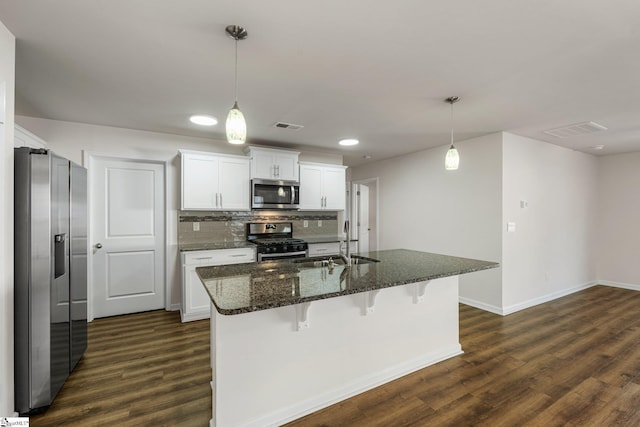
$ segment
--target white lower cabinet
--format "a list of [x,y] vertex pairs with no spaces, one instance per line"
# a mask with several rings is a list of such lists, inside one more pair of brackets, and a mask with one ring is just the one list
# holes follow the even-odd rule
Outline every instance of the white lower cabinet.
[[253,262],[256,260],[256,252],[255,248],[250,247],[246,248],[222,249],[216,250],[196,251],[182,252],[182,281],[181,318],[182,322],[210,318],[210,306],[211,300],[196,272],[196,267],[207,266],[235,264]]

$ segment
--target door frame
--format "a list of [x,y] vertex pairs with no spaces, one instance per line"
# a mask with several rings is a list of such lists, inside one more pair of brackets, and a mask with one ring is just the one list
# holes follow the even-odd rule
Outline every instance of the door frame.
[[[376,234],[375,238],[376,250],[380,250],[380,231],[379,222],[380,224],[379,215],[379,177],[374,177],[365,179],[355,180],[351,182],[351,187],[357,184],[361,185],[365,184],[375,183],[375,222]],[[357,196],[355,192],[351,191],[351,207],[353,207]],[[363,251],[359,244],[358,246],[358,250]],[[354,216],[351,212],[349,216]],[[360,208],[358,205],[358,209]]]
[[[87,188],[90,189],[92,184],[91,179],[91,165],[97,159],[141,162],[161,165],[163,170],[164,180],[163,184],[164,200],[164,239],[162,243],[164,246],[164,262],[165,268],[164,281],[163,285],[165,290],[165,310],[169,311],[171,308],[171,290],[169,287],[169,270],[168,255],[169,250],[168,246],[169,230],[170,207],[168,189],[170,165],[170,160],[150,157],[151,158],[137,158],[111,154],[94,151],[82,150],[83,161],[83,165],[87,170]],[[91,255],[87,268],[87,321],[90,322],[94,320],[93,294],[93,258]],[[87,246],[86,250],[88,255],[92,254],[92,248],[93,246],[91,232],[94,218],[92,217],[91,207],[93,200],[92,192],[88,190],[87,206],[88,214]]]

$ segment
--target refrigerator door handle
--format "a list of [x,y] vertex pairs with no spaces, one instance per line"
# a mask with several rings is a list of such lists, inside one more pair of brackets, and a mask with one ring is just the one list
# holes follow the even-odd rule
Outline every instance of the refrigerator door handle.
[[54,270],[55,268],[54,278],[58,278],[66,274],[66,244],[67,246],[66,232],[61,234],[56,234],[54,237]]

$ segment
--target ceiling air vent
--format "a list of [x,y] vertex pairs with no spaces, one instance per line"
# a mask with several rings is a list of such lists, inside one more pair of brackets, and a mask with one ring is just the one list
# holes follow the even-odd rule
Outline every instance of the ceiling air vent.
[[300,125],[282,122],[276,122],[273,126],[273,127],[282,129],[295,130],[299,130],[303,128],[305,126]]
[[552,136],[559,138],[566,138],[574,136],[593,133],[607,130],[609,128],[606,127],[591,121],[587,122],[579,123],[557,128],[543,131],[545,133]]

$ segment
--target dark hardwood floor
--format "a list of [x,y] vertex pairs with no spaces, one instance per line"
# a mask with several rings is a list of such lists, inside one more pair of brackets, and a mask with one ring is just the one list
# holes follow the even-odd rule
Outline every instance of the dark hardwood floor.
[[87,351],[46,413],[29,418],[31,427],[51,426],[207,426],[211,415],[211,376],[209,344],[209,320],[192,322],[181,324],[178,312],[155,311],[95,320],[89,324],[88,336],[89,342]]
[[[597,286],[584,291],[504,317],[461,305],[460,310],[461,341],[465,354],[429,367],[290,423],[289,427],[312,426],[565,426],[640,426],[640,292]],[[208,332],[208,320],[181,324],[178,313],[159,311],[97,320],[89,324],[89,349],[47,414],[31,418],[31,426],[206,426],[210,417],[211,404]]]

